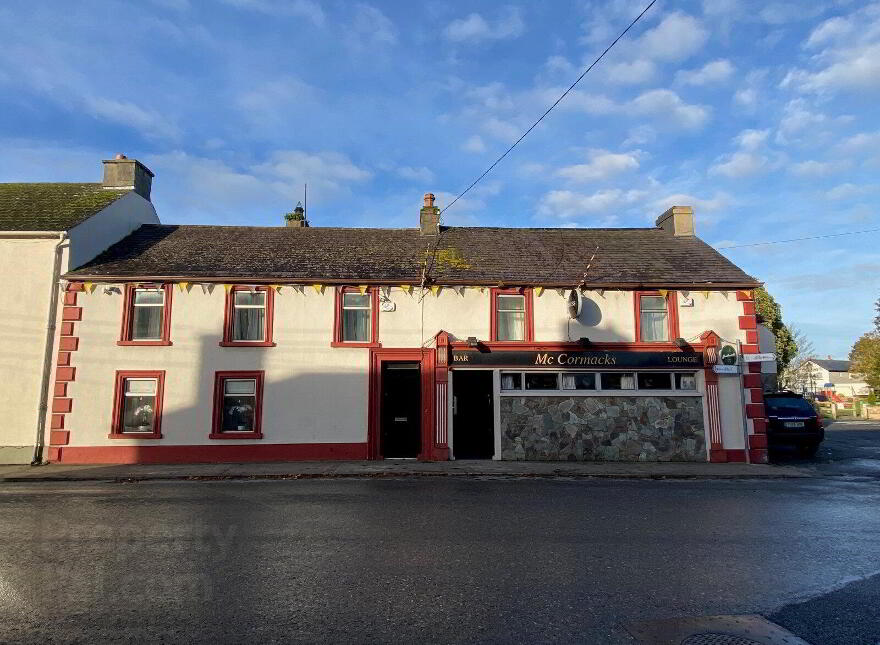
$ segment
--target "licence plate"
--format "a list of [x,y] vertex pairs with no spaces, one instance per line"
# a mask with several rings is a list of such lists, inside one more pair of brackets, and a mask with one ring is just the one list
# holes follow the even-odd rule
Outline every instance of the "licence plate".
[[804,422],[802,421],[787,421],[789,422],[784,422],[784,427],[787,428],[803,428],[804,426]]

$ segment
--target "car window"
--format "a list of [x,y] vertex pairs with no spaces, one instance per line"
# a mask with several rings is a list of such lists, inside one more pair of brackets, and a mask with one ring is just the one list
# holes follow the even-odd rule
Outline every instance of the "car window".
[[765,397],[765,404],[768,415],[779,416],[816,416],[815,410],[811,404],[802,398],[786,397]]

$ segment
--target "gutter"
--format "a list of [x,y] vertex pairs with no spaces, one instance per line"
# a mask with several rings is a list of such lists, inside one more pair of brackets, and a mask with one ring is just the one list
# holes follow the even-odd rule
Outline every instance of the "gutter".
[[66,233],[49,231],[0,231],[0,238],[7,239],[56,239],[61,235],[66,235]]
[[34,466],[43,464],[43,451],[45,440],[45,429],[48,406],[49,383],[51,375],[59,296],[58,284],[60,276],[64,244],[69,240],[67,231],[48,235],[29,234],[25,237],[57,237],[58,241],[55,247],[53,269],[50,290],[50,302],[46,330],[43,365],[41,377],[41,389],[33,458],[31,465]]

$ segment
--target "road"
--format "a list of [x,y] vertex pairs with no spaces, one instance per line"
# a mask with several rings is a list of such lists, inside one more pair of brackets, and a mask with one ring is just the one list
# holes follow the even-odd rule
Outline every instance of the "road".
[[880,483],[840,479],[707,481],[653,481],[410,478],[386,479],[138,483],[6,484],[0,492],[0,642],[538,642],[632,643],[624,626],[644,619],[761,612],[813,643],[873,644],[880,636],[880,512]]
[[820,474],[850,478],[880,478],[880,423],[863,421],[837,421],[826,426],[826,437],[814,459],[803,459],[793,450],[781,451],[773,455],[775,463],[792,465],[809,468]]

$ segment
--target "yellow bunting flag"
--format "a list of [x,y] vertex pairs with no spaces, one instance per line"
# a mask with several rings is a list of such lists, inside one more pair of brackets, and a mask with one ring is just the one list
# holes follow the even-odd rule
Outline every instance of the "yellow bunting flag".
[[84,282],[83,285],[86,292],[90,293],[94,292],[95,284],[91,282]]
[[272,284],[274,285],[269,285],[270,288],[275,290],[277,293],[281,293],[282,285],[276,284]]
[[368,288],[368,286],[366,285],[359,285],[357,288],[361,295],[364,295],[366,292]]
[[227,293],[231,292],[233,285],[231,284],[225,284],[223,285],[226,292]]
[[537,296],[537,297],[541,297],[541,296],[545,290],[544,286],[539,286],[535,288],[535,292]]
[[179,290],[182,292],[186,290],[190,283],[188,282],[183,281],[178,283]]
[[701,293],[704,297],[706,299],[708,299],[710,294],[709,290],[702,290]]
[[666,297],[668,293],[668,290],[664,289],[658,289],[658,293],[663,297]]
[[317,294],[323,294],[324,289],[324,285],[320,284],[312,284],[313,288]]
[[438,296],[440,291],[442,287],[438,285],[431,285],[430,289],[432,293],[435,297]]

